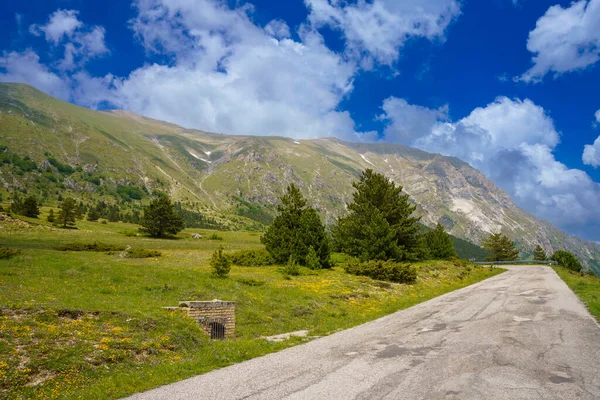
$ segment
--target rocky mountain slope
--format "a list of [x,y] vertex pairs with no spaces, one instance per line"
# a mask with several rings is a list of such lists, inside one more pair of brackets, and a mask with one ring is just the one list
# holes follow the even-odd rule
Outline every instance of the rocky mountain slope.
[[[83,199],[109,195],[120,187],[140,187],[147,193],[157,190],[165,191],[191,208],[195,208],[232,227],[268,220],[280,194],[291,181],[298,185],[329,224],[343,213],[353,191],[351,183],[364,168],[371,168],[382,173],[401,185],[418,207],[423,223],[431,226],[440,221],[453,235],[478,243],[489,233],[502,231],[517,241],[525,256],[531,254],[533,247],[539,243],[548,253],[560,248],[574,252],[589,267],[600,273],[600,246],[569,235],[517,207],[505,192],[499,189],[482,174],[459,159],[428,153],[401,145],[348,143],[332,138],[300,141],[279,137],[234,136],[191,130],[124,111],[97,112],[57,100],[25,85],[0,83],[0,144],[19,157],[27,156],[39,166],[37,173],[19,173],[5,165],[0,168],[0,186],[5,193],[21,188],[37,190],[43,198],[50,199],[64,191],[76,192]],[[62,174],[57,165],[71,173]]]

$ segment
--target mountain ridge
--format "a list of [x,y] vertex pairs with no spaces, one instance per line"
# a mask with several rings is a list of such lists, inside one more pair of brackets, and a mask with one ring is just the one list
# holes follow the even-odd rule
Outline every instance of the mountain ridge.
[[[34,176],[13,174],[6,165],[0,168],[0,185],[7,191],[15,189],[35,189],[45,198],[53,198],[57,192],[72,191],[84,198],[107,195],[107,190],[121,186],[139,186],[149,193],[164,191],[191,207],[221,221],[233,220],[231,228],[243,226],[256,213],[271,213],[285,187],[292,182],[298,185],[329,225],[342,214],[353,193],[351,183],[365,167],[381,172],[403,187],[417,205],[424,225],[432,226],[439,222],[455,236],[478,243],[490,233],[501,231],[515,240],[526,257],[538,243],[549,253],[560,248],[574,252],[590,268],[600,274],[600,245],[570,235],[520,209],[505,192],[464,161],[396,144],[372,143],[352,143],[333,138],[302,140],[273,136],[249,136],[227,135],[184,128],[174,124],[145,117],[123,110],[95,111],[55,99],[29,86],[20,84],[0,84],[0,144],[35,161],[43,171]],[[49,157],[76,169],[72,175],[61,176],[48,162]],[[45,181],[52,173],[57,182]]]

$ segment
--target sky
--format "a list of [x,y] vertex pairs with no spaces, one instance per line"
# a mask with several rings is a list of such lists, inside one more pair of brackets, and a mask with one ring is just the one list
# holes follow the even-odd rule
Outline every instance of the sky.
[[275,135],[305,139],[334,136],[349,141],[398,143],[462,159],[478,169],[509,194],[518,206],[576,236],[600,242],[600,28],[600,0],[561,1],[555,0],[175,0],[92,1],[80,0],[0,0],[0,81],[28,83],[55,97],[94,109],[124,109],[191,128],[230,134]]

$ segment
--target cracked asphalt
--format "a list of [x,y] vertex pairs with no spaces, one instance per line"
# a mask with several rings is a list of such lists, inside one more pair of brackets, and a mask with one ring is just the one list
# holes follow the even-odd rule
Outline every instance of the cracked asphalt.
[[129,400],[256,399],[561,399],[600,399],[600,327],[573,293],[549,267],[510,266],[507,272],[472,286],[448,294],[369,323],[292,348],[133,396]]

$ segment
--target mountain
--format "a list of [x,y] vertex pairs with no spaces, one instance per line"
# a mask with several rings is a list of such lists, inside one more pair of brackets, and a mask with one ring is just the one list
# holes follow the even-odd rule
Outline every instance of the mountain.
[[166,192],[189,208],[201,211],[213,223],[235,229],[261,226],[272,217],[278,198],[289,183],[295,182],[329,224],[344,212],[353,191],[351,183],[365,167],[381,172],[402,186],[416,204],[424,225],[432,226],[439,222],[455,236],[477,243],[492,232],[501,231],[516,240],[523,255],[529,256],[538,243],[549,253],[561,248],[572,251],[590,268],[600,274],[600,245],[571,236],[517,207],[506,193],[497,187],[481,173],[459,159],[429,153],[401,145],[350,143],[333,138],[310,140],[296,140],[282,137],[236,136],[198,131],[147,118],[125,111],[97,112],[55,99],[29,86],[18,84],[0,84],[0,145],[4,146],[5,162],[0,168],[0,185],[5,193],[18,189],[36,190],[41,197],[52,201],[59,194],[71,191],[84,201],[96,198],[139,198],[157,191]]

